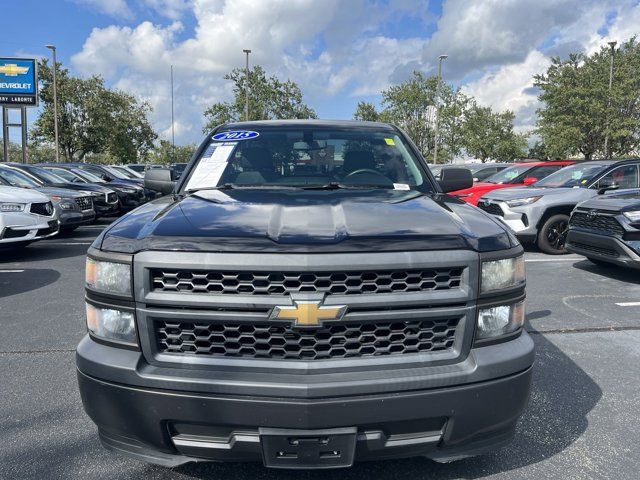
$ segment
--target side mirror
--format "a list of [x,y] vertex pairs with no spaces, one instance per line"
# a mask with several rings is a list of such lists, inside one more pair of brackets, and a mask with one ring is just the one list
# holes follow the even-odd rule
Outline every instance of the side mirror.
[[450,168],[446,169],[442,169],[441,176],[439,183],[442,189],[445,193],[470,188],[473,186],[473,179],[471,171],[465,168]]
[[611,190],[617,190],[620,186],[614,182],[610,180],[601,180],[598,184],[598,189],[597,194],[601,195]]
[[155,169],[150,169],[145,172],[144,184],[145,188],[164,194],[169,194],[174,191],[176,183],[173,176],[172,170],[164,168],[159,168]]
[[106,174],[102,174],[101,177],[105,182],[111,182],[113,180],[110,176]]
[[527,186],[531,185],[537,182],[538,180],[537,178],[533,177],[527,177],[523,179],[523,184]]

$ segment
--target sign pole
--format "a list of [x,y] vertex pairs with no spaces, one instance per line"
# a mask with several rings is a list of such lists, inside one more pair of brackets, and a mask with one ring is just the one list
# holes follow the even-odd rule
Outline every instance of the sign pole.
[[3,106],[2,109],[2,120],[3,142],[3,161],[8,163],[9,159],[8,151],[9,145],[9,134],[8,115],[8,111],[7,107]]
[[22,142],[22,163],[25,164],[27,163],[27,112],[26,107],[22,106],[21,109],[21,120]]

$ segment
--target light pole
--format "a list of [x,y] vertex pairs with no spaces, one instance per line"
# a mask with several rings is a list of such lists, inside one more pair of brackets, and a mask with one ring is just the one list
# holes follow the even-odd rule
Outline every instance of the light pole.
[[[614,41],[608,42],[611,49],[610,61],[609,84],[608,89],[607,109],[608,111],[611,103],[611,94],[613,82],[613,74],[614,60],[615,48],[618,42]],[[605,140],[604,147],[604,152],[605,158],[610,158],[609,147],[609,112],[607,112],[607,120]]]
[[433,158],[434,164],[437,164],[438,145],[439,137],[439,117],[440,101],[442,78],[442,63],[449,55],[440,55],[439,57],[438,70],[436,98],[436,109],[435,128],[434,147],[434,151]]
[[176,161],[175,156],[175,133],[174,124],[175,126],[174,117],[174,87],[173,68],[172,64],[170,69],[171,89],[171,118],[172,126],[171,124],[172,140],[172,150],[171,155],[173,163],[177,162]]
[[59,144],[58,123],[57,100],[57,77],[56,73],[57,69],[56,52],[56,48],[53,44],[49,44],[45,46],[52,51],[53,71],[53,85],[54,107],[54,124],[55,146],[55,154],[56,162],[59,162]]
[[243,49],[243,51],[246,55],[245,78],[245,120],[248,121],[249,119],[249,55],[252,51],[248,49]]

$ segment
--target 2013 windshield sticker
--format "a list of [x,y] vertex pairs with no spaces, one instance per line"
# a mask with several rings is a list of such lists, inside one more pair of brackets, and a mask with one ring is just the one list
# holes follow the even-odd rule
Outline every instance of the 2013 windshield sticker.
[[254,131],[226,131],[228,132],[223,132],[213,135],[212,140],[217,141],[231,141],[246,140],[255,138],[259,136],[259,133]]

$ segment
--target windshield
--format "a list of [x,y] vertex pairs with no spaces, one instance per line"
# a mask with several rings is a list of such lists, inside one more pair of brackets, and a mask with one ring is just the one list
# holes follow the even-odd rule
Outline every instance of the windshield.
[[134,173],[127,170],[126,168],[118,166],[112,166],[109,171],[115,170],[125,177],[123,178],[134,179],[138,179],[141,177],[139,177]]
[[101,178],[88,171],[84,170],[74,169],[71,172],[81,178],[82,180],[87,181],[93,183],[105,183],[105,181]]
[[66,170],[56,168],[42,167],[49,172],[54,174],[64,179],[65,181],[70,182],[76,182],[80,180],[77,176],[70,172]]
[[103,166],[104,169],[108,172],[114,177],[120,179],[129,179],[129,177],[122,172],[116,168],[111,166]]
[[318,128],[302,126],[257,128],[252,132],[219,133],[213,136],[210,143],[201,155],[185,183],[186,190],[220,187],[229,184],[239,187],[259,187],[270,188],[287,187],[310,188],[381,188],[428,191],[432,189],[422,165],[396,130],[389,128],[373,128],[369,127],[337,129],[322,127]]
[[577,164],[568,166],[549,176],[535,183],[534,187],[586,187],[590,180],[606,168],[611,164],[597,164],[589,163],[587,164]]
[[37,182],[30,178],[25,174],[15,170],[7,168],[0,168],[0,177],[4,180],[9,184],[16,187],[31,188],[40,186]]
[[38,177],[47,184],[62,183],[68,183],[65,179],[46,170],[42,168],[38,167],[29,167],[28,172]]
[[516,165],[505,169],[491,176],[484,180],[484,181],[488,183],[501,184],[509,183],[524,173],[532,168],[531,165]]

